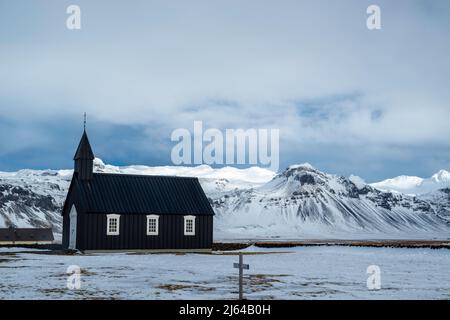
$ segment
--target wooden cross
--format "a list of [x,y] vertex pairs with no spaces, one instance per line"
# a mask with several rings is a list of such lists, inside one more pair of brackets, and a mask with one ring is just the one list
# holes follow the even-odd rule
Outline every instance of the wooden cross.
[[239,270],[239,300],[243,300],[243,271],[244,269],[248,270],[249,269],[249,265],[243,263],[243,257],[242,253],[239,253],[239,263],[234,263],[233,266],[234,268],[238,268]]

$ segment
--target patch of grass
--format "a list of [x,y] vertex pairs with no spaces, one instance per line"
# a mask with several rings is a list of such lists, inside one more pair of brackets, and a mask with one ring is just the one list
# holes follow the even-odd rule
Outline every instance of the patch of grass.
[[192,289],[200,291],[212,291],[217,290],[213,287],[208,287],[191,284],[187,285],[189,284],[165,284],[157,286],[158,289],[163,289],[168,291],[187,290]]
[[27,268],[30,266],[0,266],[0,269],[16,269],[23,268]]
[[[115,291],[108,292],[100,291],[89,291],[81,289],[79,290],[70,290],[67,288],[63,287],[61,288],[50,288],[38,289],[38,291],[49,297],[56,295],[60,298],[64,295],[68,298],[95,300],[116,300],[120,299],[119,292]],[[71,297],[66,296],[70,295]]]
[[16,252],[0,252],[0,256],[16,256]]
[[[83,276],[92,276],[97,274],[97,273],[89,271],[85,269],[81,269],[80,275]],[[61,278],[66,278],[71,274],[65,273],[58,273],[53,275],[52,276],[52,277]]]
[[332,289],[321,289],[323,290],[312,291],[292,292],[290,293],[291,295],[306,298],[314,298],[325,297],[331,295],[335,295],[341,293],[341,291]]
[[38,291],[46,295],[53,294],[62,294],[67,292],[69,290],[66,288],[46,288],[44,289],[38,289]]
[[[280,279],[274,277],[286,277],[291,276],[286,274],[275,274],[271,275],[267,274],[249,274],[244,276],[243,283],[244,287],[248,290],[252,292],[258,292],[263,291],[272,287],[273,287],[274,283],[283,283]],[[238,284],[238,276],[230,276],[227,280],[234,283]]]
[[239,254],[246,255],[259,255],[276,254],[281,254],[294,253],[292,252],[287,251],[279,252],[228,252],[220,251],[216,251],[211,254],[216,255],[241,255]]

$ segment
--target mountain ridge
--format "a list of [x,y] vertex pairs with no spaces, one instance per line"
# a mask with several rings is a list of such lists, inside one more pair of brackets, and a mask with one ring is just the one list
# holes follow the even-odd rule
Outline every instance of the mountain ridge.
[[395,192],[417,195],[421,195],[442,189],[449,188],[450,186],[450,174],[447,170],[441,169],[430,177],[428,178],[423,178],[415,176],[411,176],[403,175],[373,183],[371,183],[372,186],[384,191]]
[[[440,237],[450,234],[450,193],[444,189],[418,196],[412,196],[399,193],[380,190],[356,176],[346,177],[324,173],[307,163],[290,166],[285,170],[277,174],[266,169],[256,167],[245,169],[229,167],[214,169],[206,165],[194,167],[177,167],[165,166],[159,167],[133,166],[119,167],[105,164],[99,159],[94,159],[95,172],[197,176],[216,213],[215,222],[215,236],[221,239],[252,238],[268,238],[272,239],[293,238],[308,238],[415,237],[425,238]],[[61,234],[61,209],[72,175],[73,170],[32,170],[26,169],[11,173],[0,172],[0,226],[35,227],[52,226],[56,233]]]

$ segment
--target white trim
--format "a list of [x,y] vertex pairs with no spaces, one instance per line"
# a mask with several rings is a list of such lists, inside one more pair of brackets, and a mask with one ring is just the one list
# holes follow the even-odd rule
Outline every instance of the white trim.
[[77,227],[77,211],[75,205],[72,205],[71,212],[70,210],[69,217],[69,243],[68,248],[71,249],[75,250],[76,249]]
[[[192,215],[187,215],[189,216],[184,216],[184,235],[187,236],[194,236],[195,234],[195,221],[196,217]],[[188,223],[186,222],[191,221],[192,221],[192,230],[187,230]]]
[[[154,235],[158,235],[159,233],[159,216],[157,215],[151,214],[153,215],[147,215],[147,219],[146,232],[147,236]],[[155,227],[156,231],[149,231],[149,224],[151,219],[155,219],[156,221],[156,225]]]
[[[106,224],[107,231],[106,229],[107,235],[119,235],[120,233],[120,215],[116,214],[108,214],[107,217],[107,226]],[[114,218],[115,219],[117,220],[116,225],[116,231],[110,231],[110,226],[111,222]]]

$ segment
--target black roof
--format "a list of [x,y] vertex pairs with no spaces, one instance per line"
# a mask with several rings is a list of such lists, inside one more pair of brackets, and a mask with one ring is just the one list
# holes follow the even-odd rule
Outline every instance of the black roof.
[[81,180],[74,176],[74,182],[77,186],[80,193],[80,198],[83,203],[85,212],[98,213],[113,213],[124,214],[131,213],[154,214],[170,214],[215,215],[204,192],[197,178],[185,177],[161,176],[122,174],[94,173],[92,180]]
[[81,139],[78,146],[76,153],[74,157],[74,160],[83,159],[88,160],[92,160],[94,159],[94,155],[87,136],[86,131],[84,131]]
[[45,241],[53,241],[54,239],[53,234],[51,228],[0,228],[0,242],[4,241],[6,242],[17,241],[28,241],[32,242]]

